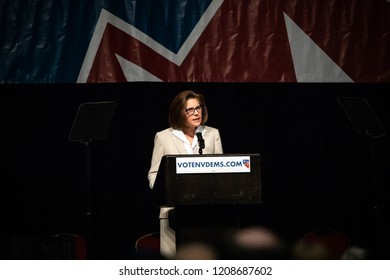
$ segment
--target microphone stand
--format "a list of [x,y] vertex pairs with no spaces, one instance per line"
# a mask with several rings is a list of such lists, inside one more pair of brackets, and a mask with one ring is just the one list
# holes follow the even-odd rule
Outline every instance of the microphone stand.
[[199,150],[199,154],[201,155],[203,154],[203,150],[205,147],[204,139],[203,138],[201,132],[197,132],[196,134],[198,139]]

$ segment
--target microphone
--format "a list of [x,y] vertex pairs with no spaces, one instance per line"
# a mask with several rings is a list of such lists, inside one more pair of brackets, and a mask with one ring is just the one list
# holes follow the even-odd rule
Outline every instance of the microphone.
[[195,133],[198,139],[199,150],[199,154],[201,154],[204,152],[202,151],[205,147],[205,145],[204,140],[202,136],[202,133],[198,131],[198,132]]

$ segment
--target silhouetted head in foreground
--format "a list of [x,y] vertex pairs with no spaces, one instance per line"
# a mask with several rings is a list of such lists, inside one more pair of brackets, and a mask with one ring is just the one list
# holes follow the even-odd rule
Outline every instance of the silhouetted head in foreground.
[[221,251],[220,255],[222,259],[271,259],[288,259],[289,255],[284,243],[277,234],[268,228],[257,226],[249,227],[232,231],[228,233],[221,245],[220,250]]

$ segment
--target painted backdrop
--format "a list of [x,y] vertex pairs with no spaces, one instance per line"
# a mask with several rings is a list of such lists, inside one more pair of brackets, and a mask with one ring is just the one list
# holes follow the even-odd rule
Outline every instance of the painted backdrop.
[[386,0],[333,0],[329,1],[313,0],[298,1],[294,0],[252,0],[248,1],[234,0],[173,0],[112,1],[104,0],[78,1],[61,0],[36,1],[0,0],[0,83],[74,83],[142,81],[185,82],[390,82],[390,3]]

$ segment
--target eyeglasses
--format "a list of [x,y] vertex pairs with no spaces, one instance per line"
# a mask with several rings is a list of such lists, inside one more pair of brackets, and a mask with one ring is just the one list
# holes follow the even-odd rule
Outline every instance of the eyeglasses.
[[200,112],[202,112],[202,106],[200,105],[196,106],[198,107],[194,107],[186,108],[185,111],[189,116],[191,116],[195,114],[195,111]]

